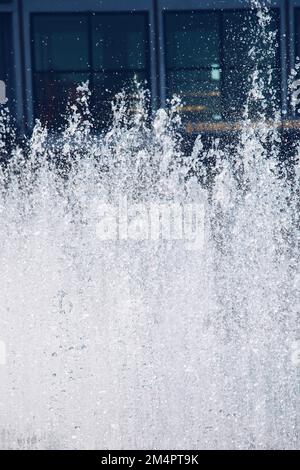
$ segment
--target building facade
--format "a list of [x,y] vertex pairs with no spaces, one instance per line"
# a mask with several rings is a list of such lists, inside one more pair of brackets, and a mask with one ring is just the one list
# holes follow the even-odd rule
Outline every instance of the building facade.
[[[91,108],[99,127],[106,126],[111,97],[123,87],[129,87],[134,76],[146,83],[150,90],[153,109],[165,105],[167,100],[175,93],[181,95],[184,105],[182,109],[186,131],[190,133],[224,131],[231,129],[241,119],[249,89],[249,77],[255,65],[271,90],[264,110],[271,118],[275,107],[282,111],[282,126],[286,128],[299,128],[297,115],[290,105],[288,88],[289,72],[294,66],[300,53],[300,0],[270,0],[270,18],[260,39],[262,56],[249,59],[257,33],[257,14],[249,8],[249,0],[0,0],[0,80],[5,81],[9,105],[21,131],[32,128],[36,117],[51,127],[59,125],[59,117],[63,112],[67,101],[74,94],[77,84],[88,79],[92,90]],[[271,47],[272,38],[276,46]]]

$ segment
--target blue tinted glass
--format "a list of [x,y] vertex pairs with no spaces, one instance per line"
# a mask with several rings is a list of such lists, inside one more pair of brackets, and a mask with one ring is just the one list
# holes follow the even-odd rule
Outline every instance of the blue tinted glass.
[[221,73],[217,68],[216,70],[212,70],[170,71],[168,79],[169,87],[172,92],[181,96],[184,104],[182,111],[189,118],[196,115],[202,120],[221,120]]
[[[267,37],[272,32],[276,33],[276,42],[278,46],[279,17],[277,10],[270,10],[270,21],[266,24],[264,32],[259,28],[257,13],[254,11],[245,11],[232,11],[223,13],[223,38],[224,66],[229,67],[237,67],[242,65],[246,67],[259,65],[261,67],[271,65],[274,69],[277,65],[278,55],[274,50],[274,47],[270,47]],[[254,47],[258,50],[255,64],[249,55],[249,51]]]
[[295,39],[296,37],[295,52],[297,57],[300,57],[300,8],[296,8],[295,11]]
[[73,101],[77,84],[88,79],[92,93],[91,104],[96,126],[100,127],[109,121],[112,97],[123,88],[131,90],[134,76],[143,83],[148,77],[148,29],[147,14],[134,13],[102,14],[85,13],[87,14],[39,14],[33,16],[32,28],[34,80],[35,115],[51,126],[58,127],[61,123],[60,115],[64,112],[68,100]]
[[[295,11],[295,52],[294,50],[295,56],[295,63],[299,62],[300,54],[300,8],[296,8]],[[299,105],[297,105],[297,112],[299,116],[300,109]],[[298,72],[296,78],[298,79],[300,78],[300,74],[298,69]]]
[[147,52],[147,30],[146,15],[137,13],[132,14],[128,13],[122,14],[99,14],[93,15],[93,24],[92,28],[93,32],[93,62],[95,70],[137,69],[145,69],[147,60],[146,56]]
[[215,12],[190,12],[186,13],[166,13],[165,20],[166,44],[167,84],[167,93],[169,97],[175,94],[179,95],[183,102],[182,113],[187,120],[216,121],[221,120],[221,68],[220,29],[219,14]]
[[120,70],[116,72],[107,71],[94,73],[92,77],[93,84],[92,105],[92,110],[95,121],[95,127],[101,127],[105,126],[110,122],[111,116],[111,102],[115,95],[123,89],[129,94],[131,93],[134,85],[134,77],[141,83],[145,82],[147,75],[145,71],[140,71]]
[[[271,115],[274,101],[278,107],[280,103],[279,42],[275,33],[275,46],[270,47],[270,42],[263,40],[259,28],[257,12],[248,10],[206,11],[177,13],[169,12],[165,14],[167,80],[167,92],[169,97],[175,93],[181,95],[184,105],[183,111],[188,120],[193,113],[195,119],[200,121],[207,120],[217,121],[221,119],[235,120],[240,119],[243,113],[251,85],[250,77],[257,66],[260,78],[264,80],[266,87],[265,94],[268,102],[264,110],[267,114]],[[277,10],[271,10],[271,19],[264,33],[266,38],[270,32],[276,32],[279,25],[279,16]],[[259,52],[255,60],[251,59],[249,52],[255,46]],[[258,110],[253,108],[249,110],[254,117]]]
[[42,73],[35,74],[34,81],[34,87],[36,96],[35,105],[35,114],[45,123],[50,127],[58,127],[63,121],[62,117],[65,113],[68,101],[73,102],[76,96],[76,87],[83,82],[87,81],[90,75],[86,73],[51,73]]
[[12,41],[12,17],[10,13],[0,13],[0,80],[4,81],[6,85],[6,94],[9,101],[9,105],[12,111],[14,107],[15,94],[14,91],[14,78],[13,71],[14,57]]
[[88,48],[88,20],[86,16],[74,14],[42,14],[33,16],[33,36],[32,38],[34,50],[35,71],[78,71],[85,70],[89,67]]
[[219,31],[218,14],[214,12],[204,12],[200,14],[191,12],[192,13],[167,13],[165,18],[166,40],[166,46],[167,66],[170,68],[195,67],[209,67],[220,62]]
[[237,67],[243,64],[249,64],[250,59],[248,54],[250,49],[255,45],[254,38],[257,33],[257,29],[258,25],[256,13],[249,11],[244,12],[238,11],[232,11],[223,13],[223,29],[224,33],[223,38],[223,51],[224,67]]
[[[279,64],[279,39],[278,35],[279,23],[279,16],[277,10],[270,10],[270,22],[267,23],[264,31],[259,27],[257,15],[256,11],[236,11],[224,12],[223,17],[223,36],[224,40],[223,47],[223,78],[224,76],[222,93],[223,97],[223,115],[225,119],[237,119],[241,118],[248,95],[252,86],[251,77],[255,69],[258,69],[259,79],[264,81],[265,109],[257,104],[249,109],[251,116],[255,117],[258,112],[264,112],[270,116],[274,105],[280,107],[280,92],[281,88]],[[251,57],[250,50],[254,47],[257,52],[254,59]],[[268,37],[270,33],[274,34],[274,44],[270,43]]]

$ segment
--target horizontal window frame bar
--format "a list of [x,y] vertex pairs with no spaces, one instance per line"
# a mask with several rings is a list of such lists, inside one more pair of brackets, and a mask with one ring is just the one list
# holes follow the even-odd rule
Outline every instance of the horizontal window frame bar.
[[[178,2],[178,0],[157,0],[159,9],[165,12],[171,10],[178,11],[189,10],[219,10],[226,11],[231,9],[238,10],[251,9],[251,5],[249,4],[249,0],[202,0],[201,2],[198,0],[184,0],[184,9]],[[283,5],[281,0],[270,0],[269,4],[271,8],[279,8]]]
[[52,70],[33,70],[33,73],[44,74],[72,74],[77,73],[75,74],[85,73],[91,74],[99,73],[97,74],[104,73],[121,73],[134,72],[138,73],[139,72],[147,72],[147,68],[141,69],[135,69],[137,68],[127,69],[123,68],[123,69],[93,69],[71,70],[58,69]]
[[51,4],[38,0],[26,0],[24,7],[26,8],[26,12],[30,12],[33,11],[37,13],[62,13],[77,12],[79,13],[92,11],[93,12],[114,12],[145,11],[149,11],[152,6],[152,0],[112,0],[102,0],[96,3],[95,0],[51,0]]

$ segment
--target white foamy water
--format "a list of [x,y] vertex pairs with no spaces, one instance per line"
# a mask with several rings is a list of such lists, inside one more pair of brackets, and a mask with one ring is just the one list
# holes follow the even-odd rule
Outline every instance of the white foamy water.
[[[199,137],[190,156],[181,153],[176,99],[168,111],[160,110],[150,120],[145,113],[147,94],[140,90],[132,112],[124,94],[119,95],[115,104],[113,125],[106,134],[95,138],[87,106],[89,93],[85,85],[79,88],[77,103],[71,108],[64,134],[54,140],[38,122],[29,141],[18,147],[3,110],[0,125],[0,150],[9,160],[1,169],[0,220],[0,442],[2,448],[111,448],[181,449],[246,448],[299,448],[299,331],[297,321],[299,313],[299,289],[298,212],[299,170],[295,159],[294,177],[287,177],[278,162],[280,135],[263,117],[253,126],[246,116],[235,147],[221,148],[216,141],[205,151]],[[129,204],[205,204],[205,241],[202,249],[190,250],[183,240],[101,240],[97,235],[98,209],[101,202],[117,206],[121,196],[126,196]],[[262,102],[261,87],[255,79],[250,100]],[[216,176],[212,181],[203,160],[216,161]],[[192,176],[196,166],[201,177]]]

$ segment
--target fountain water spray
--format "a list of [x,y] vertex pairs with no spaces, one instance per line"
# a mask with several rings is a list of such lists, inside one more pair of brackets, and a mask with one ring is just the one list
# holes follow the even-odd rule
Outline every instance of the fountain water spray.
[[[21,144],[15,138],[7,111],[1,109],[0,124],[1,181],[0,190],[0,439],[2,448],[126,449],[299,448],[299,282],[298,219],[299,173],[296,168],[291,179],[279,163],[280,136],[275,122],[272,127],[264,116],[266,84],[254,70],[253,82],[236,146],[222,147],[216,138],[210,149],[205,149],[199,135],[190,156],[181,151],[179,100],[174,98],[167,109],[159,109],[152,118],[147,114],[149,94],[138,86],[134,98],[119,93],[113,103],[111,128],[100,136],[94,133],[88,105],[90,92],[86,83],[78,88],[76,102],[69,105],[66,125],[60,136],[52,137],[38,120],[30,138]],[[115,222],[119,225],[124,214],[118,203],[125,198],[131,212],[126,212],[126,236],[130,225],[138,235],[142,229],[141,214],[148,219],[150,207],[169,209],[170,234],[178,221],[171,208],[202,207],[203,244],[195,250],[187,250],[186,239],[164,236],[162,214],[158,219],[158,236],[120,237],[120,224],[115,238],[99,237],[99,225],[104,221],[98,207],[116,208]],[[249,108],[254,104],[260,109],[259,120],[254,123],[249,117]],[[214,178],[203,161],[215,161]],[[197,217],[191,216],[190,228],[197,235]],[[259,9],[259,22],[268,22],[267,13]]]

